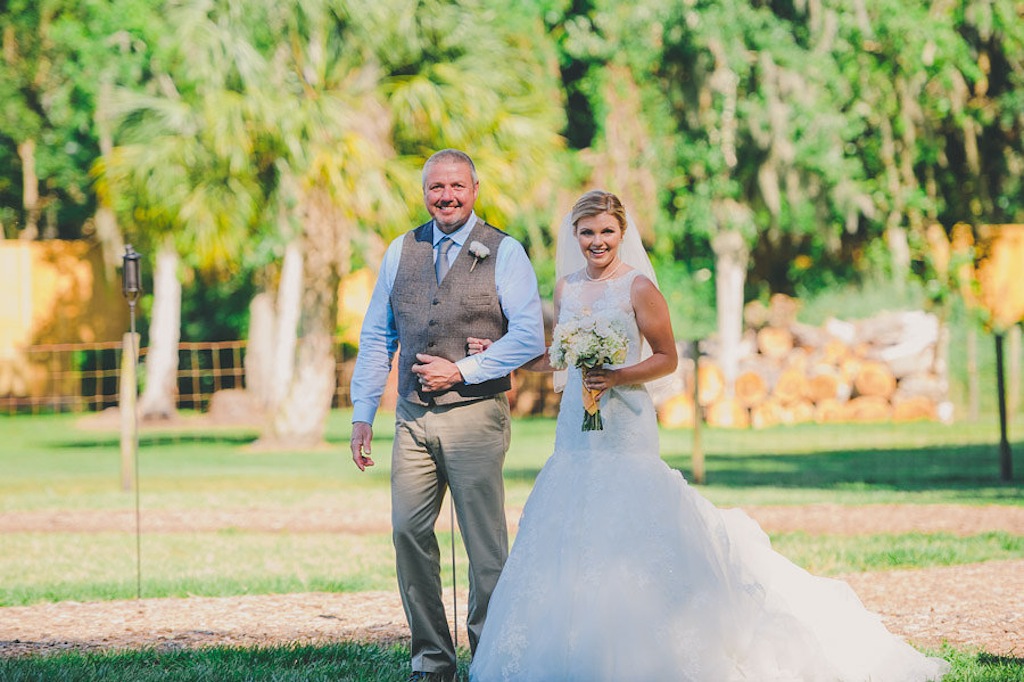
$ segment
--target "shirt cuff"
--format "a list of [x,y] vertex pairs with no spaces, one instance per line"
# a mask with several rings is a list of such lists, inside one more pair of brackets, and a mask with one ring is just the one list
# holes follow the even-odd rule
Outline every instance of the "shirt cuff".
[[353,404],[353,411],[352,422],[366,422],[372,426],[376,412],[376,406],[363,404],[358,402]]
[[454,363],[459,370],[466,384],[476,384],[482,382],[481,373],[481,365],[480,354],[476,354],[459,359]]

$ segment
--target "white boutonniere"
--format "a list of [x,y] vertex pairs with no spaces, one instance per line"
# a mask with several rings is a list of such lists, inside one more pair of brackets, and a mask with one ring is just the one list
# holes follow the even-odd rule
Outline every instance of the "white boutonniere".
[[478,262],[488,257],[490,254],[490,249],[478,241],[472,241],[469,245],[469,250],[474,258],[473,264],[471,266],[470,272],[472,272]]

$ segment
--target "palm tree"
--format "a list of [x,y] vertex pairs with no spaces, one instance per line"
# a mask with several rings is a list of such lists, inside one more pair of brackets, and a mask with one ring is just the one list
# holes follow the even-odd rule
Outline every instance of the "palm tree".
[[[387,113],[376,95],[377,71],[361,63],[358,53],[341,40],[343,28],[327,2],[266,3],[267,28],[278,39],[269,55],[263,88],[250,94],[257,99],[260,121],[259,135],[264,138],[274,159],[274,191],[271,196],[279,235],[287,244],[278,291],[274,335],[268,357],[274,358],[269,383],[269,418],[259,440],[264,445],[312,446],[320,444],[336,385],[334,338],[337,325],[337,298],[340,279],[348,271],[351,243],[360,226],[395,219],[406,211],[391,191],[386,170],[391,153]],[[267,339],[249,339],[252,345],[265,344]]]
[[[172,234],[178,251],[195,254],[197,267],[233,262],[223,249],[238,251],[258,226],[273,226],[260,236],[286,245],[276,288],[277,306],[260,305],[271,338],[250,338],[250,350],[272,359],[273,370],[264,372],[269,415],[259,441],[266,445],[319,445],[336,383],[334,344],[339,280],[348,272],[351,243],[389,237],[410,225],[413,213],[421,209],[418,169],[427,154],[444,145],[469,147],[496,189],[489,209],[496,218],[542,203],[554,165],[560,110],[553,86],[537,88],[537,83],[553,83],[542,60],[523,61],[528,50],[507,36],[479,51],[486,32],[480,13],[439,2],[422,2],[414,12],[403,2],[261,1],[211,0],[178,8],[174,22],[189,44],[177,43],[172,64],[157,93],[125,96],[120,112],[124,144],[114,150],[105,172],[123,180],[140,199],[147,230],[154,235]],[[410,36],[420,45],[405,61],[394,58]]]
[[204,20],[196,6],[183,6],[172,13],[171,25],[179,25],[189,44],[169,42],[163,55],[169,61],[169,71],[156,74],[147,93],[123,89],[112,95],[108,113],[116,126],[118,143],[95,167],[102,193],[131,207],[125,216],[136,232],[136,240],[156,250],[152,317],[146,367],[146,385],[138,407],[143,418],[169,418],[175,414],[181,301],[180,254],[189,254],[188,265],[210,273],[230,271],[257,224],[265,201],[248,124],[253,114],[245,91],[264,66],[261,57],[224,27]]
[[[271,443],[314,444],[320,440],[335,381],[332,348],[336,322],[338,281],[348,270],[350,243],[378,231],[387,236],[410,225],[411,214],[422,210],[418,171],[426,155],[444,145],[471,149],[484,176],[496,178],[488,216],[497,221],[531,206],[542,205],[555,165],[561,111],[552,78],[537,77],[541,62],[523,59],[526,50],[470,9],[439,2],[421,2],[412,10],[406,2],[390,2],[304,3],[280,14],[283,47],[276,52],[272,92],[287,95],[276,129],[283,152],[279,165],[282,192],[296,208],[303,229],[288,253],[303,253],[304,284],[294,371],[277,376],[281,394],[261,440]],[[491,37],[487,50],[478,50],[485,33]],[[289,330],[279,327],[278,348]],[[297,298],[282,288],[280,298]]]
[[559,85],[556,57],[539,16],[528,8],[499,2],[454,4],[436,0],[420,0],[412,13],[401,0],[374,2],[376,19],[365,28],[379,39],[370,44],[385,74],[380,85],[394,121],[393,144],[407,169],[405,193],[417,211],[420,207],[419,169],[429,154],[441,147],[457,147],[470,152],[483,180],[478,208],[484,218],[500,225],[523,221],[535,257],[546,256],[544,233],[536,218],[546,219],[554,207],[560,171],[559,153],[565,144],[559,132],[564,126],[563,96]]

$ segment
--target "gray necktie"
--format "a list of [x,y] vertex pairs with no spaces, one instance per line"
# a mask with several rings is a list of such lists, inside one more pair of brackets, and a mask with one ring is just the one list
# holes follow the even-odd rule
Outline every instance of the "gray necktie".
[[454,242],[448,237],[444,237],[439,244],[439,253],[435,265],[435,272],[438,284],[441,284],[450,267],[448,256],[448,252]]

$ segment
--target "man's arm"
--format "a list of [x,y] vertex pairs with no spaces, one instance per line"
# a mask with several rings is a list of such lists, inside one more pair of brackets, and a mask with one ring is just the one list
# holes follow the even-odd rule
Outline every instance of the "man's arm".
[[496,283],[501,307],[508,322],[508,332],[483,352],[460,359],[455,364],[467,384],[479,383],[504,376],[546,351],[542,309],[535,272],[525,250],[517,240],[507,237],[499,245],[495,269]]
[[353,405],[353,431],[350,445],[355,463],[361,470],[374,464],[369,457],[372,437],[372,425],[391,370],[392,359],[397,349],[397,330],[390,302],[390,295],[396,273],[401,250],[402,237],[393,241],[385,254],[361,329],[359,349],[350,386],[350,393]]

